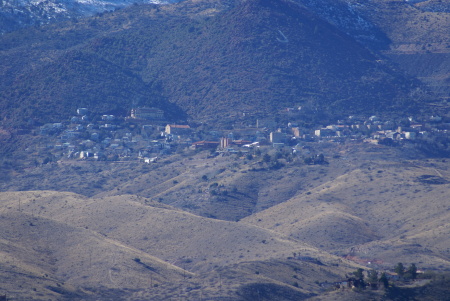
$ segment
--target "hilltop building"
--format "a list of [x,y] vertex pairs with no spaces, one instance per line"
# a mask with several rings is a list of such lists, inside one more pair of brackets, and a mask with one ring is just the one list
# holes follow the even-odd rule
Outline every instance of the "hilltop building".
[[301,136],[301,132],[299,128],[300,127],[292,127],[291,130],[293,136],[297,138],[299,138]]

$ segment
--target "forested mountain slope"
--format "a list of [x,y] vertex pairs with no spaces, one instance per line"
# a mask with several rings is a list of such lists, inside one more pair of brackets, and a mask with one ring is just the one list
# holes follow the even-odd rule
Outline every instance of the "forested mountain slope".
[[[134,104],[159,106],[173,118],[184,118],[181,110],[197,121],[217,120],[223,121],[243,112],[251,112],[254,116],[277,115],[283,108],[303,105],[322,117],[331,112],[335,115],[363,112],[367,114],[417,111],[420,103],[430,98],[422,92],[419,83],[393,70],[389,62],[363,47],[350,37],[293,2],[281,0],[253,0],[229,5],[222,2],[185,2],[170,6],[136,6],[96,18],[19,31],[2,36],[1,56],[2,86],[0,97],[1,112],[4,125],[24,126],[32,120],[40,123],[53,121],[62,116],[69,117],[74,108],[87,105],[94,113],[109,108],[123,114]],[[172,106],[167,102],[176,104],[179,108]]]

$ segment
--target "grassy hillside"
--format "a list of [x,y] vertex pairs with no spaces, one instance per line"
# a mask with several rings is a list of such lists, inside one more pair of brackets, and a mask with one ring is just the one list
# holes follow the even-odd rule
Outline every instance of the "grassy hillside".
[[448,186],[447,164],[440,162],[427,163],[411,161],[397,164],[375,161],[371,161],[352,171],[281,204],[242,220],[259,226],[273,230],[334,252],[363,257],[369,261],[377,259],[394,264],[398,257],[407,258],[409,262],[419,262],[428,266],[447,267],[450,259],[448,252],[449,216],[445,196]]
[[[291,300],[299,296],[310,296],[322,291],[313,281],[337,281],[341,274],[355,268],[351,263],[296,241],[289,240],[273,232],[249,225],[203,218],[134,196],[122,196],[98,199],[92,199],[69,193],[36,191],[32,192],[1,193],[3,242],[7,246],[2,265],[8,265],[7,270],[21,269],[20,279],[38,273],[40,277],[48,277],[73,289],[65,294],[79,294],[88,297],[96,293],[102,296],[115,289],[122,295],[138,299],[147,296],[154,300],[177,296],[182,287],[195,287],[193,292],[182,292],[188,296],[193,297],[199,294],[234,297],[238,301],[238,295],[249,295],[248,286],[265,283],[277,290],[284,290]],[[16,297],[34,294],[26,288],[21,288],[16,282],[10,282],[4,291]],[[315,262],[297,260],[291,256],[295,253],[321,262],[318,269]],[[38,281],[35,285],[40,293],[53,298]],[[294,282],[303,280],[303,284],[294,286]],[[158,285],[149,290],[149,284]],[[10,262],[16,262],[16,268]]]
[[[272,169],[258,157],[252,160],[235,156],[208,158],[208,153],[180,154],[158,164],[148,166],[135,163],[109,165],[103,162],[75,162],[71,164],[52,164],[28,169],[14,175],[14,180],[4,181],[3,190],[26,190],[35,189],[71,191],[98,198],[119,197],[123,195],[138,195],[153,203],[167,204],[196,215],[231,221],[243,220],[256,226],[270,229],[340,255],[352,255],[380,259],[395,265],[395,256],[404,256],[413,262],[422,262],[434,267],[447,266],[447,216],[444,196],[448,187],[447,163],[435,159],[429,161],[417,160],[417,153],[381,146],[361,146],[355,145],[322,148],[329,165],[306,165],[301,161],[284,162],[285,166],[279,169]],[[137,237],[137,244],[133,247],[142,248],[141,243]]]
[[[93,297],[97,294],[105,294],[116,289],[121,292],[150,286],[150,282],[156,284],[179,280],[189,273],[138,250],[131,248],[85,228],[76,227],[34,214],[29,214],[17,208],[13,210],[2,210],[1,219],[2,235],[1,239],[2,251],[2,287],[0,293],[6,294],[12,300],[40,300],[47,299],[56,300],[88,298]],[[135,258],[139,258],[141,262],[136,262]]]
[[[449,268],[449,218],[445,196],[450,182],[448,161],[440,159],[418,159],[418,154],[411,150],[374,145],[352,144],[333,146],[318,142],[315,146],[326,155],[328,165],[306,165],[303,161],[279,159],[285,165],[275,170],[258,156],[250,160],[239,155],[211,157],[208,152],[187,152],[178,154],[151,165],[140,165],[134,162],[113,164],[84,161],[48,164],[23,170],[3,180],[0,198],[5,224],[4,246],[19,245],[19,249],[8,251],[6,270],[14,270],[11,257],[26,271],[38,268],[53,276],[54,282],[64,283],[70,292],[89,297],[96,293],[102,296],[115,292],[131,300],[177,298],[213,298],[226,297],[232,300],[252,300],[259,291],[270,301],[280,294],[288,301],[321,296],[327,286],[322,283],[338,281],[361,264],[367,268],[390,269],[399,261],[409,264],[416,263],[421,269],[442,271]],[[86,268],[93,259],[89,254],[97,254],[98,263],[107,274],[109,268],[118,286],[94,270]],[[31,292],[11,284],[7,291],[25,295]],[[32,233],[22,237],[20,233],[34,230],[41,226],[38,232],[44,234],[32,240]],[[51,297],[43,282],[38,291]],[[44,258],[45,264],[34,266],[35,258]],[[148,278],[159,286],[148,289]],[[28,190],[34,189],[57,189],[61,191]],[[21,226],[17,233],[15,223],[15,218]],[[125,279],[136,279],[131,286]],[[337,294],[342,300],[348,293]],[[43,250],[31,248],[42,245]],[[83,195],[63,191],[77,191]]]

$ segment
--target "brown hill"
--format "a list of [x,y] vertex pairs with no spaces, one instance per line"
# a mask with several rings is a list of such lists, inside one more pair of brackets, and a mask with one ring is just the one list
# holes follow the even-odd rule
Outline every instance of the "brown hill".
[[[177,155],[166,161],[150,166],[143,166],[136,163],[108,165],[102,162],[74,162],[74,164],[49,165],[27,170],[2,186],[4,190],[25,190],[30,188],[70,190],[110,201],[125,194],[139,195],[150,200],[141,199],[141,203],[168,204],[200,216],[216,218],[231,221],[242,220],[340,255],[361,256],[369,260],[378,259],[385,262],[385,266],[392,266],[398,258],[432,267],[447,266],[447,220],[445,200],[444,196],[448,187],[447,163],[437,160],[421,161],[416,159],[418,154],[405,149],[353,144],[334,147],[318,144],[328,161],[329,165],[307,165],[299,161],[284,162],[285,166],[279,169],[272,169],[258,158],[251,160],[234,156],[207,158],[207,153]],[[148,227],[140,225],[135,231],[139,234],[132,246],[145,251],[148,246],[139,237],[146,237],[139,229]],[[112,219],[96,230],[106,234],[116,221]],[[183,224],[202,218],[183,213]],[[119,236],[122,226],[118,225],[113,227]],[[124,224],[123,229],[137,227]],[[93,215],[92,220],[101,219],[98,215]],[[195,254],[195,247],[188,252]],[[183,236],[192,236],[186,232]],[[206,268],[200,265],[198,269]]]
[[[89,298],[98,294],[108,294],[108,291],[135,289],[149,286],[151,282],[155,284],[179,280],[190,273],[160,260],[136,249],[124,245],[92,231],[82,228],[78,228],[34,214],[28,214],[17,208],[13,210],[2,210],[0,221],[2,229],[1,239],[2,267],[2,287],[0,292],[13,300],[57,300]],[[141,259],[138,263],[135,258]]]
[[273,230],[334,252],[363,257],[368,261],[379,260],[393,265],[400,258],[413,262],[419,262],[428,266],[441,267],[449,265],[448,249],[449,219],[445,195],[448,188],[447,164],[440,162],[426,164],[414,161],[396,164],[373,161],[355,170],[311,190],[307,193],[299,195],[288,201],[251,216],[242,221]]
[[[209,152],[188,153],[176,155],[160,162],[162,164],[144,165],[137,162],[126,162],[116,163],[85,161],[62,161],[57,164],[49,164],[25,169],[19,173],[10,174],[8,179],[1,183],[3,190],[15,191],[32,190],[47,190],[70,191],[87,196],[103,197],[127,194],[137,195],[179,208],[198,215],[226,220],[235,221],[259,211],[288,200],[294,196],[329,181],[343,174],[353,167],[344,165],[333,168],[305,165],[302,158],[298,158],[283,169],[270,169],[268,164],[261,162],[261,156],[251,160],[234,156],[220,156],[208,159]],[[334,153],[339,151],[332,148],[323,150],[327,157],[332,157]],[[386,155],[391,150],[386,148]]]
[[[0,197],[5,233],[3,244],[8,253],[5,257],[7,269],[16,271],[11,262],[19,262],[25,278],[33,274],[29,270],[40,269],[50,275],[53,282],[40,281],[38,292],[52,298],[52,292],[45,287],[65,283],[65,294],[81,294],[87,299],[96,294],[104,296],[115,293],[132,300],[164,300],[183,297],[193,299],[228,297],[232,300],[252,300],[259,290],[271,300],[281,293],[286,300],[302,299],[324,292],[320,283],[336,281],[356,267],[343,258],[351,259],[369,268],[390,269],[399,261],[407,265],[414,262],[422,269],[446,270],[449,266],[448,213],[445,196],[450,182],[449,163],[441,159],[417,159],[418,154],[411,149],[350,143],[342,145],[327,143],[311,143],[310,150],[324,152],[328,165],[308,165],[301,161],[278,159],[285,165],[276,169],[256,155],[252,160],[238,155],[211,157],[208,152],[184,152],[151,165],[128,162],[112,164],[90,161],[71,161],[49,164],[22,170],[3,182]],[[111,254],[123,254],[120,265],[112,265],[113,281],[117,277],[120,284],[116,288],[108,278],[101,278],[104,272],[109,273]],[[93,269],[77,270],[87,266],[90,252],[97,254],[102,274]],[[31,292],[13,285],[9,279],[8,291],[26,295]],[[39,248],[48,242],[47,233],[56,241],[49,244],[50,254]],[[61,191],[10,191],[32,189],[57,189]],[[158,284],[157,288],[148,289],[148,278]],[[34,235],[39,223],[41,236]],[[125,279],[137,279],[132,286]],[[43,265],[35,265],[41,258],[45,259]],[[86,286],[91,277],[95,286]],[[79,191],[85,195],[70,193],[65,191]],[[12,251],[9,246],[20,246]],[[21,226],[13,222],[16,218]],[[206,218],[215,215],[217,219]]]
[[[70,193],[37,191],[1,193],[3,241],[7,246],[2,264],[11,264],[11,257],[21,268],[21,279],[39,273],[65,286],[59,289],[59,294],[67,297],[76,294],[88,299],[95,294],[103,298],[116,290],[119,297],[126,296],[130,301],[148,297],[154,300],[162,300],[182,295],[191,298],[202,296],[227,296],[235,300],[243,300],[239,296],[252,294],[252,285],[264,283],[276,291],[284,291],[287,300],[294,300],[319,293],[322,289],[313,282],[338,280],[342,274],[356,267],[348,262],[299,242],[287,239],[273,232],[250,225],[209,219],[196,216],[158,204],[150,203],[142,198],[127,195],[100,199],[91,199]],[[36,294],[26,288],[18,286],[16,282],[8,282],[7,293],[16,296],[24,296]],[[50,299],[55,298],[45,289],[43,281],[35,283],[37,291]],[[298,281],[303,281],[300,287],[294,285],[293,274]],[[156,288],[148,288],[149,284],[158,284]],[[174,266],[183,267],[191,273]],[[6,270],[15,270],[14,265]],[[12,250],[12,245],[20,245]]]
[[[252,226],[240,225],[236,223],[210,219],[200,217],[178,210],[149,206],[144,203],[145,199],[126,195],[100,199],[89,199],[75,195],[69,195],[53,192],[28,192],[26,193],[9,193],[2,195],[2,203],[8,207],[13,205],[17,207],[19,198],[21,202],[22,209],[30,213],[35,212],[41,216],[81,228],[85,228],[135,247],[168,261],[181,263],[187,261],[185,265],[194,271],[205,269],[209,266],[229,264],[247,260],[266,259],[273,257],[286,257],[291,255],[291,249],[302,248],[307,252],[313,248],[275,236],[271,232]],[[13,198],[13,202],[4,202],[9,198]],[[254,244],[262,244],[257,249]],[[202,265],[202,261],[206,261],[207,266]],[[271,245],[270,241],[277,241]]]

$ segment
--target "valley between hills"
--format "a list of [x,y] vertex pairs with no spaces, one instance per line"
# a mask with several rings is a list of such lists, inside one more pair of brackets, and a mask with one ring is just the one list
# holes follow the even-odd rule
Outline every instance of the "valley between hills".
[[[447,193],[450,183],[450,162],[444,159],[426,158],[415,150],[357,142],[342,144],[314,143],[324,155],[328,164],[309,165],[300,160],[286,161],[281,157],[282,167],[273,169],[258,155],[251,158],[237,154],[211,156],[209,151],[187,151],[169,156],[154,164],[131,162],[72,161],[48,164],[26,169],[8,181],[2,182],[0,221],[2,225],[2,291],[12,300],[66,300],[297,300],[355,300],[369,296],[376,299],[387,298],[384,289],[357,292],[350,289],[333,289],[334,285],[359,268],[391,273],[398,262],[417,265],[422,273],[441,273],[450,269],[450,210]],[[101,185],[89,186],[100,177],[105,178]],[[34,187],[35,191],[19,191],[18,187]]]

